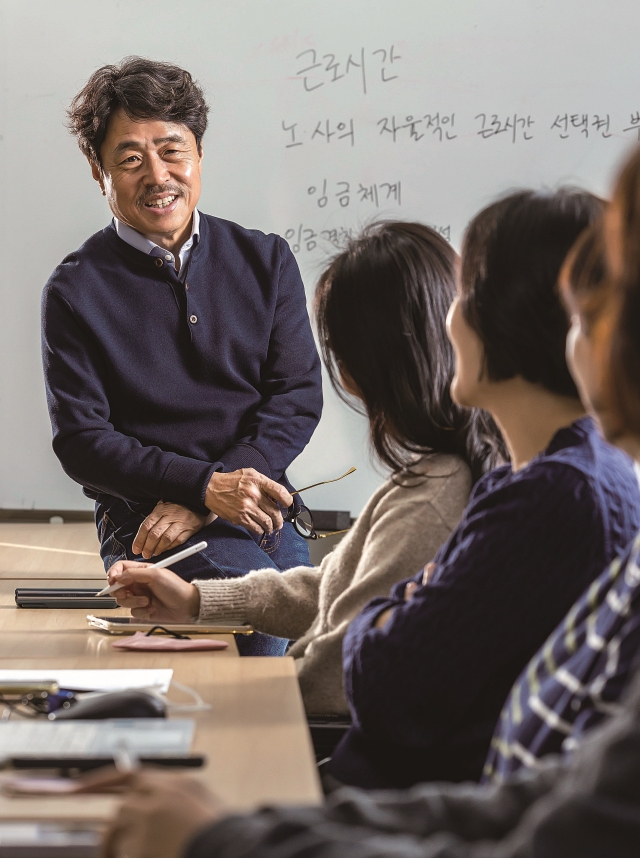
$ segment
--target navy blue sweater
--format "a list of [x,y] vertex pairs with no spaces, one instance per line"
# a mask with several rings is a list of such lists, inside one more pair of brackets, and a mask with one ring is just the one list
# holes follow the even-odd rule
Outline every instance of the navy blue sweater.
[[[405,580],[394,588],[390,599],[373,599],[349,627],[343,645],[345,689],[354,724],[334,753],[329,771],[341,781],[370,788],[407,786],[420,781],[478,779],[502,705],[520,672],[583,591],[626,546],[640,525],[640,492],[631,460],[604,442],[588,417],[557,433],[546,451],[516,474],[507,465],[484,476],[475,487],[461,523],[437,555],[435,576],[406,603],[404,599]],[[377,616],[388,607],[395,608],[392,618],[383,629],[373,628]],[[422,571],[413,580],[421,583]]]
[[299,269],[285,241],[274,235],[266,235],[211,216],[200,215],[200,238],[191,254],[183,286],[173,267],[128,245],[111,226],[94,235],[55,269],[43,293],[43,358],[54,450],[68,475],[83,486],[91,498],[102,492],[151,508],[160,499],[177,502],[204,513],[204,494],[213,471],[251,467],[276,480],[286,480],[285,469],[307,444],[320,418],[322,403],[320,365],[310,327]]

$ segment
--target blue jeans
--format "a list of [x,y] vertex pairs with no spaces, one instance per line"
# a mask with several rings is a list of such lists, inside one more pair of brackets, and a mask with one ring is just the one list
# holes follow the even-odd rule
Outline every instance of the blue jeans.
[[[290,523],[285,523],[282,529],[268,536],[253,536],[246,530],[221,519],[217,519],[185,541],[184,547],[204,540],[209,543],[206,549],[178,563],[172,570],[185,580],[229,578],[242,576],[253,570],[270,567],[282,571],[300,565],[311,566],[307,542],[298,534]],[[142,560],[141,556],[132,554],[131,547],[139,527],[146,515],[133,509],[124,500],[101,494],[96,501],[95,518],[101,547],[100,552],[106,570],[118,560]],[[288,640],[259,633],[248,635],[236,635],[236,641],[241,655],[253,655],[280,656],[285,654]],[[166,553],[153,558],[155,562],[166,557]]]

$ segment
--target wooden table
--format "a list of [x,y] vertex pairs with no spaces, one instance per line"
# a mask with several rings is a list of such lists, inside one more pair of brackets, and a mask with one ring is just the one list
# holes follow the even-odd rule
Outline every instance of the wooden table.
[[[218,653],[165,654],[149,653],[117,653],[100,646],[96,657],[68,655],[72,633],[53,634],[62,638],[60,655],[37,659],[4,657],[0,658],[0,668],[37,668],[137,667],[144,668],[171,667],[179,681],[197,690],[205,702],[211,705],[210,711],[181,716],[195,718],[197,726],[193,750],[207,754],[209,765],[196,775],[231,808],[249,809],[266,802],[312,804],[320,801],[321,795],[292,658],[221,658]],[[29,818],[108,819],[112,814],[118,800],[110,797],[76,796],[72,798],[40,799],[14,799],[0,796],[0,818]],[[180,693],[170,691],[170,698],[190,702]],[[0,648],[5,642],[4,632],[0,637]]]
[[[173,668],[176,681],[195,689],[211,707],[209,711],[175,717],[195,717],[196,731],[193,750],[207,755],[208,765],[196,775],[233,809],[249,809],[265,802],[288,803],[318,803],[322,797],[293,660],[289,658],[239,658],[233,636],[215,636],[231,644],[227,650],[216,652],[176,653],[119,652],[111,648],[115,637],[87,629],[86,610],[17,609],[14,602],[14,589],[19,586],[96,586],[105,579],[101,561],[90,554],[67,554],[3,546],[2,542],[90,552],[96,544],[92,525],[27,525],[1,524],[0,529],[0,668]],[[0,796],[0,819],[33,818],[107,819],[113,812],[118,799],[106,797],[84,797],[45,799],[11,799]],[[170,690],[169,698],[190,703],[178,690]],[[117,609],[108,614],[127,614],[127,610]]]
[[0,578],[42,579],[59,578],[105,579],[104,568],[100,556],[95,527],[90,523],[65,524],[61,525],[0,523]]

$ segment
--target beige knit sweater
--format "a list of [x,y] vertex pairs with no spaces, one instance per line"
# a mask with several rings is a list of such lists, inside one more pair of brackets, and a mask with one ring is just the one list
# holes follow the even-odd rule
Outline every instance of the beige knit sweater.
[[439,548],[459,522],[470,493],[471,477],[467,464],[456,455],[434,454],[420,460],[413,470],[425,474],[419,477],[406,475],[387,480],[373,495],[347,535],[324,559],[319,567],[297,567],[281,573],[273,568],[254,571],[241,578],[195,581],[201,596],[200,619],[226,623],[250,623],[257,631],[297,641],[288,652],[296,659],[303,700],[308,714],[341,714],[349,712],[342,688],[342,642],[347,626],[369,600],[387,595],[395,583],[416,573],[433,558]]

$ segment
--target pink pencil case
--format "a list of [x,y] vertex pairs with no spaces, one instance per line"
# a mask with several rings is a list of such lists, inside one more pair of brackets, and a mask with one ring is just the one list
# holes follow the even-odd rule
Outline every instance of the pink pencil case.
[[220,650],[228,648],[228,643],[210,639],[178,639],[170,637],[152,636],[147,635],[142,632],[137,632],[133,635],[121,640],[116,641],[112,644],[113,648],[122,650],[145,651],[189,651]]

